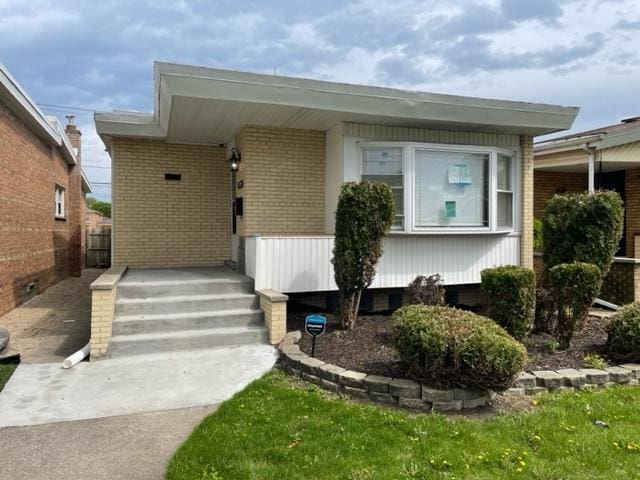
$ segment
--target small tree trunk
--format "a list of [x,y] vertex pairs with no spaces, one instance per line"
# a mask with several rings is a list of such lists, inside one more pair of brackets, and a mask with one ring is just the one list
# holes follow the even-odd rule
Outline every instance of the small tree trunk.
[[358,291],[341,298],[340,301],[340,313],[342,328],[346,330],[351,330],[355,325],[359,308],[361,295],[361,291]]

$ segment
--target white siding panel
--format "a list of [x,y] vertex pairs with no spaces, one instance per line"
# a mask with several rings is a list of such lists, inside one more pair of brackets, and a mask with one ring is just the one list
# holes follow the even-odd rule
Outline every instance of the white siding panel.
[[[475,236],[444,236],[398,235],[387,238],[384,243],[384,252],[380,260],[372,288],[392,288],[405,287],[418,275],[441,274],[448,285],[480,283],[480,273],[483,269],[504,264],[518,264],[520,241],[518,236],[481,235]],[[316,237],[259,237],[255,239],[256,249],[247,241],[246,250],[247,273],[250,277],[250,263],[252,251],[256,252],[258,258],[254,259],[256,289],[271,288],[284,293],[326,291],[336,290],[332,262],[333,236]]]

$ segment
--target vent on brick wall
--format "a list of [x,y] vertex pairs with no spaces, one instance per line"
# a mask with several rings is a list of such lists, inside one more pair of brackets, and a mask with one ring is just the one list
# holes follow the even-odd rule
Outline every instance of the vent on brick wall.
[[34,297],[37,293],[37,282],[31,282],[25,286],[23,294],[23,301],[25,302],[29,300]]
[[165,180],[176,181],[180,181],[181,179],[181,174],[175,173],[165,173]]

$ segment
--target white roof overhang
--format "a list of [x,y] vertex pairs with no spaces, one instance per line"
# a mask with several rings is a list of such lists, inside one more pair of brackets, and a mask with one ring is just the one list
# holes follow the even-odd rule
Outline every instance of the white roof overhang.
[[46,117],[20,85],[12,76],[6,68],[0,62],[0,100],[26,124],[34,133],[48,144],[59,148],[67,164],[72,165],[76,165],[76,160],[75,153],[68,139],[64,133],[57,119],[52,120]]
[[225,143],[244,125],[251,125],[326,130],[341,122],[354,122],[386,125],[539,135],[570,129],[579,108],[428,93],[232,71],[156,62],[155,67],[155,110],[152,115],[128,112],[100,113],[95,115],[97,131],[106,142],[113,136],[161,138],[174,143],[216,144]]

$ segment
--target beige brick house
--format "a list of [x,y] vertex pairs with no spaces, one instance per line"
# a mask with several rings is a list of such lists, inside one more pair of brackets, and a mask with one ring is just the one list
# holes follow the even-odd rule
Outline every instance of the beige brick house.
[[398,302],[398,292],[419,274],[441,273],[456,301],[474,303],[466,297],[479,282],[481,269],[502,264],[532,265],[533,173],[533,136],[569,129],[577,113],[577,108],[436,94],[162,63],[155,63],[154,113],[96,113],[96,127],[113,160],[113,257],[115,266],[144,267],[231,265],[254,280],[256,290],[268,290],[325,302],[327,292],[335,292],[331,259],[335,210],[340,186],[345,181],[368,179],[389,183],[395,194],[397,215],[371,291],[384,293],[369,302],[382,309]]
[[[541,218],[548,200],[558,193],[574,193],[601,189],[618,191],[625,203],[625,227],[612,270],[604,283],[602,295],[603,299],[622,304],[640,299],[640,117],[633,117],[614,124],[538,143],[534,147],[535,167],[534,217]],[[536,257],[537,269],[542,269],[541,257]]]

